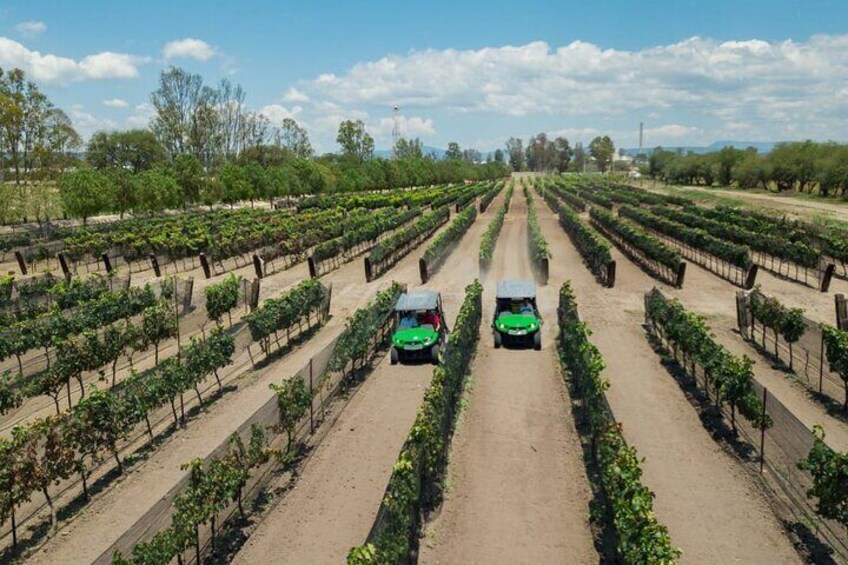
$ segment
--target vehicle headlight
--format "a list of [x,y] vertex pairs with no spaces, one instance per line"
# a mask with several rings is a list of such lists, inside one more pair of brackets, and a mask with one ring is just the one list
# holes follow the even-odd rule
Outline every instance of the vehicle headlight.
[[425,337],[424,339],[424,343],[425,345],[430,343],[432,340],[432,338],[430,337]]
[[499,323],[498,325],[499,329],[505,329],[505,324],[503,323]]
[[534,323],[530,323],[529,325],[529,329],[532,330],[534,330],[536,328],[536,324]]

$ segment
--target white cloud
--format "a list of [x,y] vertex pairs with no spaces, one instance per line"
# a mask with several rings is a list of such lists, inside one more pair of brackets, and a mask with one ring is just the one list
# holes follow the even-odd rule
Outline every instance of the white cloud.
[[95,132],[101,130],[108,130],[115,129],[118,124],[114,121],[109,119],[99,118],[89,113],[82,110],[82,106],[78,105],[73,105],[70,113],[70,117],[75,127],[83,137],[88,137]]
[[294,87],[290,87],[287,92],[283,95],[282,100],[285,102],[296,103],[300,103],[307,102],[311,99],[308,95],[300,91]]
[[608,49],[580,40],[560,47],[541,42],[470,50],[453,49],[416,51],[355,64],[346,73],[325,73],[300,85],[310,97],[326,99],[346,107],[388,107],[396,103],[405,108],[434,108],[452,115],[475,114],[518,118],[552,116],[557,122],[570,121],[606,130],[632,128],[626,135],[635,139],[636,124],[652,115],[657,122],[660,116],[667,125],[646,125],[653,138],[667,140],[715,137],[739,130],[738,123],[751,124],[760,138],[793,136],[830,137],[848,128],[848,35],[816,35],[805,41],[763,41],[758,39],[722,42],[696,37],[672,44],[636,50]]
[[206,42],[202,40],[193,38],[186,38],[169,42],[165,45],[162,52],[164,58],[168,60],[175,59],[184,59],[188,58],[203,61],[207,61],[216,55],[216,50]]
[[300,106],[295,106],[290,109],[284,107],[278,104],[273,104],[262,107],[258,112],[269,119],[273,125],[280,125],[284,119],[289,118],[298,121],[297,117],[304,109]]
[[19,67],[26,71],[34,81],[49,84],[66,84],[71,82],[98,79],[121,78],[135,78],[139,76],[138,66],[150,61],[149,58],[108,51],[86,56],[78,61],[73,59],[52,54],[43,54],[38,51],[30,50],[20,43],[5,37],[0,37],[0,68]]
[[155,109],[152,104],[145,102],[135,106],[133,115],[126,119],[126,123],[128,127],[135,128],[144,128],[148,126],[155,114]]
[[[436,134],[436,130],[432,119],[413,116],[414,117],[399,116],[399,128],[402,137],[411,138],[432,136]],[[380,136],[390,136],[394,126],[394,119],[390,117],[381,118],[378,125],[374,130],[374,134]]]
[[129,104],[124,100],[117,98],[113,98],[115,99],[104,100],[103,103],[105,106],[115,108],[126,108]]
[[668,139],[674,139],[690,137],[694,137],[700,134],[703,130],[697,127],[678,124],[669,124],[656,127],[645,128],[644,135],[650,137]]
[[39,21],[25,21],[27,22],[22,22],[16,25],[15,28],[21,35],[28,38],[37,36],[45,32],[47,28],[46,23]]

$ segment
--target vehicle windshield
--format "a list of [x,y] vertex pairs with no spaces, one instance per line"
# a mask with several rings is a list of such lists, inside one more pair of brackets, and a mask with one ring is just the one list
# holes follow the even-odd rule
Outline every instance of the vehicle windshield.
[[402,316],[401,317],[398,324],[398,328],[402,330],[415,328],[419,326],[418,320],[414,314],[410,313]]

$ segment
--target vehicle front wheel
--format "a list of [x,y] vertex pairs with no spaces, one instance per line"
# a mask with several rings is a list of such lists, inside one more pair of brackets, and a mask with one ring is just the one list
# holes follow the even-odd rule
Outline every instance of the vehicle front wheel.
[[534,335],[533,339],[534,345],[534,349],[538,351],[542,349],[541,334],[540,332],[536,332]]
[[431,349],[431,360],[433,364],[438,365],[440,362],[440,352],[441,350],[439,345],[434,345]]
[[494,335],[494,347],[497,349],[501,347],[502,343],[502,337],[500,333],[496,331],[493,335]]
[[391,365],[395,365],[398,363],[399,359],[399,354],[396,348],[392,347],[390,350],[390,361]]

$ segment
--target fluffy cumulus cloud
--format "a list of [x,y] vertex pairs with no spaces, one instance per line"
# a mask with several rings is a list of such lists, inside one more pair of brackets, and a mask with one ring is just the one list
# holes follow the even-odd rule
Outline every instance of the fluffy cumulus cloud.
[[287,117],[299,122],[298,115],[303,111],[303,107],[295,105],[291,109],[278,104],[271,104],[260,108],[259,113],[267,117],[273,125],[279,126]]
[[[398,121],[401,136],[407,138],[426,137],[435,135],[436,131],[434,122],[431,118],[412,117],[400,116]],[[383,117],[373,129],[372,134],[377,136],[390,138],[394,125],[394,119],[390,117]]]
[[26,71],[35,82],[50,84],[66,84],[71,82],[98,79],[131,79],[139,76],[138,66],[150,61],[150,58],[106,51],[86,56],[79,60],[41,52],[29,49],[20,43],[5,37],[0,37],[0,68],[19,67]]
[[294,87],[290,87],[283,96],[282,99],[284,102],[295,103],[300,103],[307,102],[311,99],[308,95]]
[[144,128],[148,127],[155,114],[155,109],[152,104],[146,102],[137,105],[134,107],[133,114],[127,118],[126,123],[127,127],[134,128]]
[[579,40],[559,47],[542,42],[468,50],[424,50],[356,64],[343,74],[322,74],[302,85],[307,94],[350,107],[400,105],[406,109],[435,108],[455,114],[490,114],[508,117],[549,116],[553,123],[579,122],[594,125],[605,120],[633,123],[655,117],[645,133],[668,140],[689,140],[725,134],[778,138],[791,135],[816,137],[837,135],[848,126],[848,35],[816,35],[805,41],[718,41],[696,37],[672,44],[633,50],[608,49]]
[[186,38],[169,42],[165,45],[162,52],[163,56],[166,60],[179,59],[194,59],[202,61],[207,61],[216,55],[216,51],[213,47],[203,40],[192,38]]
[[129,106],[127,102],[123,100],[118,98],[113,98],[115,99],[104,100],[103,103],[105,106],[113,108],[125,108]]
[[47,28],[46,23],[39,21],[25,21],[27,22],[22,22],[16,25],[15,28],[18,32],[25,37],[35,37],[45,32]]

